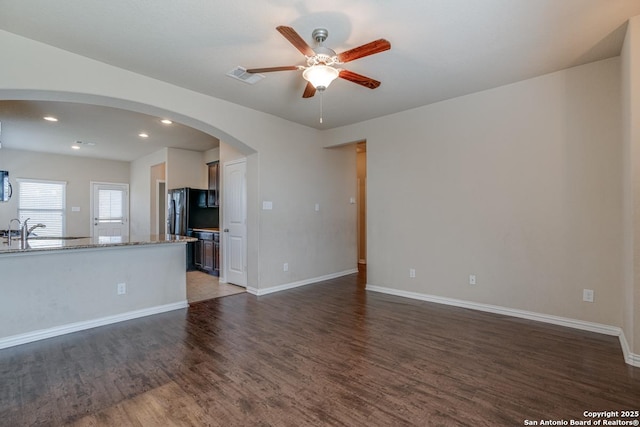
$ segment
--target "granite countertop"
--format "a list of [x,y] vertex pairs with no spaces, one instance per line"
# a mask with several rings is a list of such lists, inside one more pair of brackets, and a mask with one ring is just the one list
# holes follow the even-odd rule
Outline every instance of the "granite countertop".
[[0,244],[0,255],[4,254],[46,251],[53,251],[75,249],[86,249],[125,246],[180,243],[195,242],[197,238],[175,235],[149,235],[145,236],[131,236],[125,237],[117,236],[83,237],[51,237],[41,236],[29,238],[25,247],[19,238],[13,239],[10,247],[3,238]]

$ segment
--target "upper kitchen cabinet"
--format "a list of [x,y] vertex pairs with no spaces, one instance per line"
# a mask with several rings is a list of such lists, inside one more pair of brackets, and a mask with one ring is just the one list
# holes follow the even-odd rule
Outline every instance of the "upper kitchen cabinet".
[[208,181],[207,204],[210,207],[219,207],[219,186],[220,182],[219,177],[220,172],[219,167],[219,161],[207,163],[208,169]]

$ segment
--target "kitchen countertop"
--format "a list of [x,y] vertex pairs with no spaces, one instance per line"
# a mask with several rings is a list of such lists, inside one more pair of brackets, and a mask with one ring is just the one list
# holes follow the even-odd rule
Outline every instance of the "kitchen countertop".
[[197,238],[175,235],[149,235],[145,236],[133,236],[125,237],[117,236],[83,237],[64,237],[60,238],[52,237],[45,237],[41,236],[30,238],[24,247],[18,237],[12,241],[9,247],[4,239],[0,246],[0,255],[6,254],[64,250],[101,248],[125,246],[180,243],[195,242]]
[[220,229],[218,228],[194,228],[191,230],[196,231],[213,232],[220,232]]

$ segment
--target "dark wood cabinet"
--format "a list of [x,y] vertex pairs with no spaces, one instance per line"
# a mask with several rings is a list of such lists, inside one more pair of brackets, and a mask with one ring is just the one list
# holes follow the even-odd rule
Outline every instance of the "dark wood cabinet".
[[192,189],[190,193],[191,197],[194,197],[197,202],[197,206],[200,208],[207,208],[209,207],[208,202],[208,193],[210,193],[206,190]]
[[201,269],[203,265],[203,240],[198,240],[198,241],[194,243],[194,264],[197,268]]
[[208,181],[207,202],[208,207],[219,207],[219,200],[220,168],[219,161],[215,161],[207,164],[208,166]]
[[220,264],[219,232],[197,231],[193,235],[199,239],[194,245],[194,265],[200,270],[214,275],[219,276]]
[[220,250],[219,233],[215,233],[214,235],[213,248],[213,274],[217,276],[219,276],[220,272]]
[[203,246],[203,263],[202,267],[204,271],[210,272],[214,271],[214,241],[202,240]]

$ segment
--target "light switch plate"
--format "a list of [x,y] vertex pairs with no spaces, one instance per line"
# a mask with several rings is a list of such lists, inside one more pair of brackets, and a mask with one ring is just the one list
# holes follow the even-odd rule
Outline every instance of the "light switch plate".
[[272,210],[273,208],[273,203],[270,201],[263,201],[262,205],[262,209],[265,210]]

